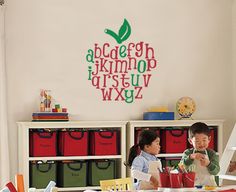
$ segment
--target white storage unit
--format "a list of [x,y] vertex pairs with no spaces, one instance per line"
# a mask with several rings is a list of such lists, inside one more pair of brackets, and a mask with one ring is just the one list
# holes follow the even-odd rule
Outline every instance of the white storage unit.
[[[128,158],[130,146],[131,147],[134,145],[135,141],[135,132],[137,129],[154,128],[165,130],[163,129],[168,128],[180,128],[180,129],[184,128],[188,128],[194,123],[199,122],[203,122],[205,123],[212,128],[216,129],[217,135],[217,148],[216,152],[219,154],[219,158],[221,157],[223,148],[223,120],[142,120],[138,121],[131,121],[128,123],[127,130],[127,158]],[[172,158],[177,157],[181,158],[182,157],[182,153],[161,153],[157,155],[159,156],[157,157],[164,158]],[[131,170],[127,169],[127,175],[130,175],[130,171]]]
[[[28,190],[29,186],[29,167],[31,161],[47,161],[51,160],[55,161],[72,160],[80,160],[103,159],[114,159],[117,163],[116,167],[117,173],[116,178],[126,178],[126,168],[123,163],[126,159],[126,123],[128,122],[122,121],[69,121],[67,122],[17,122],[18,128],[18,172],[24,175],[24,179],[25,185],[25,189]],[[29,150],[29,131],[32,129],[46,129],[44,128],[51,129],[70,129],[70,128],[94,130],[95,129],[116,129],[120,130],[120,155],[93,156],[67,156],[45,157],[30,157]],[[89,186],[85,187],[79,187],[59,188],[59,191],[77,191],[89,189],[100,189],[100,186]]]

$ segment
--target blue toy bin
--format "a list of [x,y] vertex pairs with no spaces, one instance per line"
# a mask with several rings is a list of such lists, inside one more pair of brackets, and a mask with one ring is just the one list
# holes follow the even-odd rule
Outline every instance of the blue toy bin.
[[144,120],[174,120],[174,112],[144,112],[143,117]]

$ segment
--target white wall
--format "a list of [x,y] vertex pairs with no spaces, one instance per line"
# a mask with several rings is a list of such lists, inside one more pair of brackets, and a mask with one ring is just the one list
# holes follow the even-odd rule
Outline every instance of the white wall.
[[[236,0],[234,0],[232,4],[232,64],[234,73],[233,76],[233,83],[234,81],[233,85],[234,89],[233,87],[234,93],[234,107],[235,105],[236,103],[236,75],[235,76],[236,72]],[[235,112],[234,110],[234,115],[236,115],[236,107],[235,107],[234,108]]]
[[[232,105],[234,92],[233,87],[233,73],[231,61],[232,57],[232,1],[212,0],[149,0],[145,1],[137,0],[115,0],[111,1],[107,0],[94,1],[90,0],[50,0],[46,1],[24,0],[8,0],[7,4],[6,19],[6,39],[9,117],[9,128],[11,132],[11,154],[12,176],[17,172],[17,132],[16,121],[31,120],[31,113],[38,110],[39,88],[46,88],[51,89],[54,97],[64,106],[68,108],[74,119],[85,120],[118,120],[141,119],[143,111],[151,106],[162,105],[168,105],[171,110],[175,110],[175,103],[181,96],[191,96],[197,102],[197,110],[193,117],[197,119],[226,119],[226,130],[231,128],[234,119]],[[136,42],[142,41],[149,42],[155,49],[155,54],[159,62],[158,67],[153,73],[150,85],[144,92],[144,96],[142,100],[127,104],[123,102],[102,102],[100,92],[93,87],[87,79],[87,64],[85,57],[88,49],[92,47],[95,43],[112,42],[113,40],[103,32],[106,27],[118,30],[124,18],[128,19],[132,28],[132,34],[129,41]]]
[[[235,76],[236,70],[236,0],[234,0],[232,4],[232,59],[233,73],[234,71],[233,77],[233,81],[232,81],[233,83],[234,97],[233,96],[234,100],[233,101],[234,111],[233,116],[234,114],[234,118],[235,120],[236,112],[236,96],[235,98],[236,94],[236,74]],[[234,160],[236,160],[236,154],[234,154]]]

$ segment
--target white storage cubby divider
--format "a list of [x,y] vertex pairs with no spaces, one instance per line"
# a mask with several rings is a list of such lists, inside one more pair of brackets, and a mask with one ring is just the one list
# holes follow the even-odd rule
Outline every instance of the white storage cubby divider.
[[[135,141],[135,130],[138,128],[156,128],[163,129],[172,127],[175,128],[186,128],[190,127],[193,123],[199,122],[203,122],[207,124],[208,126],[216,128],[217,132],[217,151],[216,151],[220,158],[222,154],[223,146],[223,120],[138,120],[136,121],[130,121],[128,122],[127,131],[127,158],[128,158],[130,146],[131,147],[134,145]],[[179,157],[180,158],[182,157],[182,153],[162,153],[158,154],[158,157],[163,158]],[[127,175],[130,175],[130,171],[131,170],[127,169]]]
[[[27,191],[29,187],[29,167],[31,161],[46,161],[51,160],[55,161],[72,160],[80,160],[103,159],[115,159],[118,163],[117,177],[126,178],[126,168],[123,162],[126,161],[126,121],[68,121],[66,122],[17,122],[18,128],[18,172],[24,176],[25,188]],[[54,129],[67,129],[71,128],[92,130],[93,129],[116,129],[120,130],[120,154],[118,155],[91,156],[66,156],[44,157],[30,157],[29,150],[29,131],[32,129],[45,129],[43,128]],[[82,191],[88,189],[92,189],[96,190],[101,188],[98,186],[89,186],[85,187],[79,187],[59,188],[59,191]]]

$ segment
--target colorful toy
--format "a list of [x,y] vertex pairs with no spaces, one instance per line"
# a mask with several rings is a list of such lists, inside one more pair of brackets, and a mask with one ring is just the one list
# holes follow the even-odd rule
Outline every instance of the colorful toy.
[[40,112],[50,112],[51,110],[51,90],[47,90],[41,89],[40,94]]

